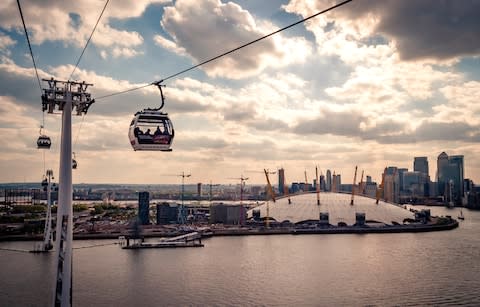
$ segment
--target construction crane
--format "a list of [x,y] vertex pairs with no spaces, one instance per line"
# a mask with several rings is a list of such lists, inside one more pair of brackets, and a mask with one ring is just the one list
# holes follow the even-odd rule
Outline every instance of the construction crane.
[[177,221],[179,224],[185,224],[186,220],[186,217],[184,205],[184,184],[185,178],[191,177],[191,174],[185,174],[185,172],[182,172],[182,174],[174,175],[178,177],[182,177],[182,181],[181,198],[181,204],[178,208],[178,212]]
[[248,177],[244,177],[242,173],[241,177],[237,178],[227,178],[229,179],[240,180],[240,205],[242,205],[243,199],[243,188],[245,184],[245,180],[246,181],[250,178]]
[[243,199],[243,188],[245,184],[245,180],[246,181],[250,178],[248,177],[244,177],[242,173],[241,177],[237,178],[228,178],[231,179],[240,180],[240,211],[239,222],[242,223],[244,219]]
[[[273,189],[269,179],[269,174],[270,174],[267,169],[264,169],[264,173],[266,177],[268,188],[268,190],[273,202],[276,202],[275,197]],[[266,226],[268,229],[270,224],[269,209],[269,203],[268,198],[266,202],[267,206],[266,222]]]
[[350,205],[354,206],[354,197],[355,191],[354,186],[356,181],[357,173],[357,168],[358,168],[356,165],[355,169],[354,178],[352,188],[351,202]]

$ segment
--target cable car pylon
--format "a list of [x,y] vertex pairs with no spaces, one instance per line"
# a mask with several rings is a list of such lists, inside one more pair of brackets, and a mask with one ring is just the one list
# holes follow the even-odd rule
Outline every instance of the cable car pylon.
[[56,270],[54,287],[53,306],[72,306],[72,268],[73,222],[72,194],[73,190],[72,185],[72,111],[76,111],[76,115],[86,114],[90,106],[94,101],[87,89],[91,84],[69,81],[61,81],[53,79],[42,79],[48,86],[43,89],[42,100],[42,110],[52,114],[56,111],[61,111],[62,115],[62,120],[60,154],[59,189],[57,215],[55,248],[56,260]]

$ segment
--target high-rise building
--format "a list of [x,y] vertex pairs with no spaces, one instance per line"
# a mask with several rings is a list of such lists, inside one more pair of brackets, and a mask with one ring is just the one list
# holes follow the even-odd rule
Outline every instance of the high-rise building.
[[450,185],[451,187],[452,201],[457,203],[461,202],[462,198],[464,195],[464,155],[454,155],[449,157],[444,151],[438,156],[437,163],[437,178],[438,192],[440,196],[450,197]]
[[454,185],[453,190],[454,200],[459,203],[464,195],[464,155],[454,155],[449,157],[449,162],[451,166],[452,170],[451,176],[450,180],[452,180]]
[[149,192],[139,192],[139,198],[138,217],[141,225],[148,225],[149,223]]
[[156,219],[157,225],[175,223],[177,222],[178,209],[176,204],[172,205],[168,203],[164,202],[165,203],[157,204],[156,207],[157,210],[156,215]]
[[327,191],[331,191],[332,189],[332,178],[331,171],[328,169],[326,172],[326,185],[325,190]]
[[324,175],[320,175],[320,184],[319,189],[323,191],[326,191],[326,184],[325,177]]
[[403,186],[402,190],[404,191],[404,195],[411,197],[417,197],[417,198],[421,197],[428,196],[428,190],[427,191],[424,189],[428,189],[427,179],[427,174],[417,171],[407,172],[403,173]]
[[387,167],[384,171],[384,197],[385,201],[390,202],[397,203],[399,202],[400,188],[400,178],[399,174],[398,169],[397,167]]
[[197,194],[199,199],[201,199],[202,193],[202,183],[197,183]]
[[438,191],[439,195],[444,196],[445,194],[445,187],[448,182],[447,175],[447,170],[449,162],[448,159],[448,155],[444,152],[443,152],[438,156],[437,161],[437,179]]
[[284,169],[282,168],[281,167],[278,171],[278,192],[281,196],[282,195],[285,193],[285,178]]
[[429,171],[428,158],[426,157],[414,157],[414,171],[422,173],[427,175],[428,177],[429,175]]
[[408,172],[408,169],[406,168],[399,168],[397,169],[399,181],[399,188],[401,193],[403,190],[404,183],[403,182],[404,177],[404,173]]

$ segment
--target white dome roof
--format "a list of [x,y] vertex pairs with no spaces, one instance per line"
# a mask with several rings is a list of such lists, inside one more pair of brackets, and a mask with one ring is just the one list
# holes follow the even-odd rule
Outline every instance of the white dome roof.
[[[317,205],[317,200],[316,193],[310,193],[290,196],[291,204],[288,204],[288,200],[286,197],[278,199],[275,203],[269,200],[269,216],[279,222],[287,220],[293,223],[309,220],[319,220],[320,212],[329,212],[329,223],[333,225],[343,222],[349,225],[354,225],[356,221],[356,213],[365,213],[365,219],[368,221],[375,221],[390,225],[394,222],[402,224],[405,218],[414,219],[414,213],[401,207],[380,200],[378,206],[375,199],[357,195],[354,198],[354,206],[350,205],[351,199],[351,194],[327,192],[320,192],[320,206]],[[260,210],[262,218],[267,216],[267,203],[248,211],[248,217],[252,217],[253,210]]]

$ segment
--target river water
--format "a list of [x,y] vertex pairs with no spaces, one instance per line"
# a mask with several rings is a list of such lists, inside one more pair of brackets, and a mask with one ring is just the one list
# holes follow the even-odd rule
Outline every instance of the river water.
[[[216,237],[205,240],[204,248],[123,250],[117,245],[74,249],[73,302],[74,306],[254,306],[422,306],[455,305],[480,306],[480,213],[463,209],[465,219],[456,230],[425,233],[385,234],[285,235],[230,237]],[[49,306],[53,291],[54,253],[43,255],[0,250],[0,306]],[[31,249],[33,242],[1,242],[0,248]],[[430,207],[433,215],[459,215],[459,209]],[[114,241],[74,241],[75,248],[114,242]]]

